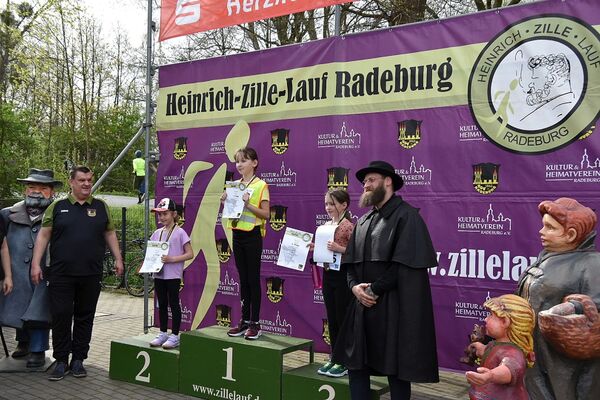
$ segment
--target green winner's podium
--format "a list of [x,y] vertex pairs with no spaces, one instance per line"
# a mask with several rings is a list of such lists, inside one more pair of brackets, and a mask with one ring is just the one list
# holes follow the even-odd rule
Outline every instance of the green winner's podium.
[[[347,376],[340,378],[333,378],[317,374],[317,369],[323,365],[313,363],[308,365],[293,369],[288,371],[283,374],[282,386],[282,400],[345,400],[350,399],[350,393],[348,380]],[[389,391],[388,381],[386,377],[371,377],[370,392],[370,400],[378,400],[381,396]]]
[[160,347],[150,347],[149,343],[155,336],[148,334],[140,336],[115,340],[111,341],[111,347],[109,373],[109,378],[156,388],[172,392],[178,392],[179,370],[179,350],[165,350]]
[[283,355],[301,349],[309,350],[311,363],[313,359],[313,344],[311,340],[267,334],[263,334],[258,340],[250,341],[240,337],[227,337],[227,328],[213,326],[194,331],[186,332],[181,334],[179,374],[179,392],[208,400],[213,399],[281,400],[282,393]]

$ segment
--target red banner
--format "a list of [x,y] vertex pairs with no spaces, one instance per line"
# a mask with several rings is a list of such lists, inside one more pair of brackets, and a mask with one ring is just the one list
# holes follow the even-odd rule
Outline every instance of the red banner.
[[171,38],[234,25],[296,13],[337,4],[350,2],[353,0],[162,0],[160,33],[159,37],[160,41]]

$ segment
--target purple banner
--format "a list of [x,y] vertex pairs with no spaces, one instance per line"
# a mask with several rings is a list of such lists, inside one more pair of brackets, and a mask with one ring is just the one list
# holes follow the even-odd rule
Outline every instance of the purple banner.
[[260,162],[257,174],[269,184],[272,208],[262,255],[262,328],[267,332],[314,339],[318,350],[328,352],[328,331],[322,292],[314,288],[310,265],[301,272],[276,266],[279,245],[286,226],[311,232],[327,220],[323,196],[330,187],[345,187],[351,196],[351,211],[357,218],[367,211],[356,206],[362,187],[353,174],[376,158],[392,163],[406,182],[398,194],[422,211],[439,257],[439,266],[430,270],[434,301],[440,366],[452,369],[465,369],[458,363],[474,323],[482,323],[486,315],[482,305],[487,298],[514,291],[519,274],[540,252],[538,202],[567,195],[596,210],[600,209],[600,140],[595,125],[600,111],[600,5],[594,0],[555,1],[536,3],[442,21],[395,28],[252,53],[161,67],[158,117],[160,156],[156,198],[168,196],[185,206],[183,227],[190,233],[196,257],[185,270],[185,286],[181,294],[184,330],[216,324],[236,324],[240,317],[239,280],[227,238],[220,221],[219,200],[225,179],[238,178],[230,153],[245,144],[258,150]]

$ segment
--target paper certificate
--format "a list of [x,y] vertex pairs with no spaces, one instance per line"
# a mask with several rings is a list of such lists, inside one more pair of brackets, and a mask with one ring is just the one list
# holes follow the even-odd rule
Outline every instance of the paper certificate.
[[300,271],[303,271],[306,263],[309,249],[309,244],[311,243],[313,236],[311,233],[306,232],[287,227],[281,243],[279,256],[276,264],[280,266]]
[[228,180],[225,184],[226,192],[227,196],[224,205],[222,215],[223,218],[235,219],[239,219],[244,209],[243,195],[247,192],[250,197],[255,189],[249,188],[239,181],[233,182]]
[[340,270],[341,263],[342,253],[333,252],[333,262],[329,263],[323,263],[319,262],[318,261],[317,266],[329,269],[329,270],[338,271]]
[[327,243],[334,240],[334,235],[337,225],[323,225],[316,228],[315,238],[315,242],[313,258],[315,262],[321,263],[325,262],[329,263],[333,263],[334,260],[333,251],[327,249]]
[[168,254],[169,246],[169,242],[159,241],[148,241],[147,243],[145,257],[142,266],[138,273],[156,273],[160,271],[163,266],[163,262],[161,261],[161,257]]

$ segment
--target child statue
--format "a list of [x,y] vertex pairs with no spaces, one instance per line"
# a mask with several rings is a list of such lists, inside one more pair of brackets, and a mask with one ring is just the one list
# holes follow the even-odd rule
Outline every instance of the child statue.
[[474,342],[470,346],[474,348],[477,356],[481,358],[481,366],[475,371],[466,371],[466,379],[471,385],[469,396],[471,400],[483,400],[487,399],[504,400],[525,400],[529,398],[525,388],[524,379],[526,369],[534,365],[533,342],[532,335],[535,323],[535,317],[532,309],[525,299],[515,295],[509,294],[490,299],[483,304],[491,312],[486,319],[486,334],[495,339],[486,345],[480,342]]

